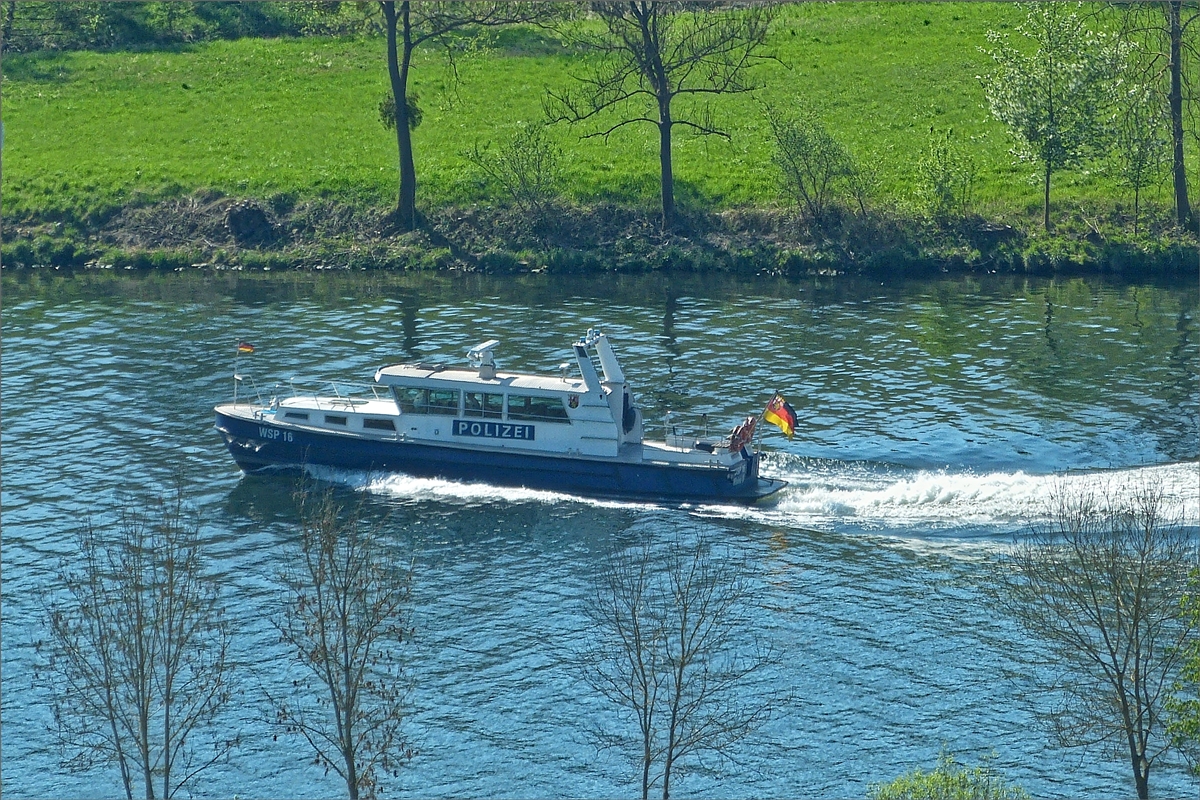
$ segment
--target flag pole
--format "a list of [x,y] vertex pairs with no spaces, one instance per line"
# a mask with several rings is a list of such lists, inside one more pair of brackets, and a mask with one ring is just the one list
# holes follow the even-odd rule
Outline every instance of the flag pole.
[[239,368],[240,362],[240,356],[242,352],[250,353],[254,353],[254,346],[245,340],[239,339],[235,349],[234,380],[235,385],[234,392],[234,401],[236,404],[238,393],[238,385],[241,381],[241,377]]
[[[760,425],[762,423],[766,409],[766,405],[763,410],[758,415],[755,426],[755,435],[757,442],[754,449],[759,452],[761,452],[761,435],[762,431]],[[778,393],[776,390],[772,395],[772,400]],[[770,401],[769,399],[768,404],[769,406]]]

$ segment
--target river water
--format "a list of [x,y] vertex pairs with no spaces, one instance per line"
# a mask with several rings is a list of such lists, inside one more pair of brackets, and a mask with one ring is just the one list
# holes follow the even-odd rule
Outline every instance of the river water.
[[[862,797],[870,784],[934,762],[943,745],[971,764],[994,753],[994,766],[1038,797],[1131,797],[1129,767],[1100,751],[1059,750],[1034,715],[1053,699],[1030,694],[1011,658],[1015,650],[1038,647],[993,612],[983,594],[990,554],[1014,541],[1055,489],[1159,480],[1174,510],[1200,525],[1200,330],[1196,286],[1115,285],[1092,279],[959,278],[898,284],[644,277],[237,275],[136,276],[104,273],[58,278],[42,274],[6,280],[3,315],[3,790],[10,797],[114,797],[122,792],[114,768],[73,775],[60,766],[36,643],[47,635],[44,605],[61,591],[56,575],[84,515],[106,525],[126,494],[185,478],[236,633],[236,707],[221,724],[240,733],[241,746],[192,788],[199,797],[326,797],[345,790],[313,762],[304,742],[268,727],[261,692],[291,679],[270,620],[279,610],[278,568],[297,543],[289,480],[241,476],[212,427],[212,405],[231,397],[234,344],[244,338],[258,347],[239,367],[260,386],[284,380],[365,382],[379,365],[417,358],[460,362],[468,346],[496,337],[501,368],[555,373],[575,338],[595,326],[611,338],[657,439],[667,409],[724,430],[780,391],[799,412],[795,439],[768,432],[763,473],[788,479],[788,489],[760,506],[654,506],[429,480],[330,472],[320,475],[382,515],[398,549],[415,559],[414,642],[407,653],[415,685],[407,733],[419,755],[387,784],[389,795],[622,797],[636,792],[636,774],[618,752],[597,751],[585,733],[592,718],[613,716],[579,679],[570,656],[590,640],[582,609],[595,574],[613,552],[644,540],[715,536],[746,555],[746,578],[760,589],[746,636],[760,636],[781,656],[766,682],[790,697],[728,760],[688,771],[674,787],[676,796]],[[1195,789],[1177,766],[1165,763],[1151,777],[1154,796],[1179,796]]]

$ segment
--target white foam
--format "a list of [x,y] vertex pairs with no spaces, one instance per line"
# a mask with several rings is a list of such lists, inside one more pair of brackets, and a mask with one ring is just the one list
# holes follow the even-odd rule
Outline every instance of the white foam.
[[575,502],[599,507],[636,508],[647,504],[613,500],[594,499],[562,493],[517,487],[507,487],[475,482],[464,482],[433,478],[416,477],[402,474],[385,474],[317,467],[311,467],[307,470],[313,477],[372,494],[411,501],[435,501],[468,505],[492,502],[559,504],[565,502]]
[[724,506],[705,507],[703,512],[718,516],[754,518],[788,526],[828,528],[847,522],[870,529],[925,527],[935,529],[969,526],[980,528],[1009,529],[1040,517],[1054,493],[1093,490],[1113,500],[1129,496],[1143,485],[1162,485],[1166,512],[1189,525],[1200,524],[1200,463],[1183,463],[1109,471],[1032,475],[1020,471],[983,473],[942,471],[866,473],[860,468],[841,471],[825,462],[819,469],[783,468],[778,476],[791,482],[774,503],[742,509]]
[[[693,511],[703,517],[749,519],[787,528],[837,529],[849,524],[860,529],[896,532],[970,527],[983,531],[1010,531],[1040,517],[1055,492],[1094,490],[1115,500],[1146,484],[1160,484],[1165,494],[1165,512],[1190,525],[1200,525],[1200,463],[1191,462],[1118,470],[1038,475],[1021,472],[911,471],[894,468],[875,472],[848,461],[809,463],[797,460],[769,464],[763,472],[786,479],[791,484],[772,499],[758,505],[700,505]],[[310,468],[312,476],[364,492],[409,501],[432,501],[468,505],[496,502],[555,504],[570,502],[609,508],[654,508],[654,504],[590,498],[556,492],[402,475]]]

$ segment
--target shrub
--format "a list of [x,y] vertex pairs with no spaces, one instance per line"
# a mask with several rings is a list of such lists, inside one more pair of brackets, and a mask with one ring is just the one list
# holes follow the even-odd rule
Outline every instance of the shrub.
[[885,784],[876,784],[871,786],[868,793],[869,800],[1029,800],[1030,796],[1023,788],[1010,784],[987,764],[971,767],[959,764],[950,753],[944,751],[939,755],[937,768],[930,772],[925,772],[918,768]]
[[464,153],[464,157],[478,168],[490,181],[500,185],[519,208],[538,219],[545,216],[550,206],[560,193],[562,150],[546,136],[545,124],[534,124],[520,127],[514,135],[494,152],[490,150],[490,143],[482,148],[477,144],[472,150]]
[[40,235],[32,243],[32,263],[58,267],[70,267],[82,264],[86,259],[86,249],[83,243],[77,242],[69,236],[56,236]]
[[20,240],[13,242],[5,242],[0,249],[0,263],[10,266],[21,266],[28,267],[35,263],[33,247],[28,240]]
[[[393,94],[389,91],[381,95],[378,106],[378,113],[381,124],[388,130],[395,130],[397,122],[396,106]],[[419,105],[419,95],[411,92],[406,95],[406,103],[408,126],[411,131],[415,131],[420,125],[423,120],[423,113]]]
[[916,190],[924,211],[936,221],[944,222],[953,217],[965,217],[970,214],[973,201],[973,193],[977,170],[973,159],[954,141],[952,128],[940,133],[931,128],[931,140],[928,152],[918,161]]
[[850,155],[812,111],[804,110],[789,118],[768,110],[767,115],[775,145],[773,161],[780,173],[781,189],[803,209],[814,222],[821,224],[826,221],[841,185],[854,173],[854,164]]

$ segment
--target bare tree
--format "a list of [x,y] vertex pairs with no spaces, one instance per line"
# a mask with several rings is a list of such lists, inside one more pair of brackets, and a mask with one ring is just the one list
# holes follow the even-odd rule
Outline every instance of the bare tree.
[[578,123],[600,118],[606,111],[619,109],[622,114],[614,123],[602,122],[603,129],[586,136],[605,136],[630,123],[650,123],[658,128],[663,226],[672,227],[676,217],[671,146],[673,127],[683,125],[703,135],[730,136],[716,126],[706,106],[693,103],[681,109],[674,101],[750,91],[755,87],[747,79],[747,69],[765,58],[761,53],[776,9],[769,3],[734,4],[632,0],[628,2],[597,2],[590,6],[604,27],[600,34],[585,26],[565,31],[571,40],[590,55],[585,72],[577,77],[582,86],[578,91],[552,92],[547,114],[551,119]]
[[427,44],[443,45],[450,54],[450,35],[469,29],[542,21],[555,11],[551,4],[495,1],[489,2],[422,2],[385,0],[379,3],[384,17],[387,40],[387,60],[394,107],[393,111],[399,158],[399,186],[396,220],[402,230],[414,230],[417,226],[416,201],[416,174],[413,153],[411,114],[414,107],[408,95],[408,82],[412,67],[412,56],[417,48]]
[[1062,746],[1109,745],[1115,755],[1129,759],[1139,799],[1147,799],[1151,767],[1171,744],[1164,730],[1164,704],[1182,666],[1182,645],[1197,628],[1196,619],[1179,613],[1189,573],[1197,564],[1196,545],[1177,519],[1168,517],[1162,485],[1142,484],[1109,487],[1106,492],[1061,490],[1054,496],[1047,523],[1038,525],[999,562],[997,589],[1001,606],[1031,634],[1048,645],[1049,661],[1036,665],[1036,673],[1049,679],[1039,687],[1052,691],[1059,701],[1047,720]]
[[824,223],[839,192],[855,172],[856,166],[853,158],[841,143],[831,134],[817,115],[809,109],[802,109],[789,117],[767,108],[766,113],[774,141],[773,161],[778,171],[781,187],[807,214],[810,220],[819,225]]
[[303,489],[299,494],[301,510],[301,538],[299,554],[280,577],[289,594],[283,613],[273,621],[295,662],[309,678],[296,684],[290,697],[267,691],[281,726],[300,735],[311,745],[319,761],[345,779],[350,799],[376,796],[380,771],[393,771],[414,755],[401,736],[410,682],[399,649],[410,638],[409,613],[411,570],[392,565],[379,525],[366,522],[358,511],[349,512],[337,505],[331,491],[315,496]]
[[545,124],[521,125],[512,136],[493,152],[487,144],[481,148],[477,142],[473,149],[463,155],[489,179],[502,187],[521,211],[531,218],[540,221],[548,215],[551,205],[557,196],[562,177],[562,150],[546,136]]
[[595,691],[621,708],[627,722],[617,729],[597,727],[590,731],[600,747],[613,747],[629,755],[639,768],[643,800],[647,800],[653,787],[661,786],[663,800],[669,799],[673,778],[687,759],[705,753],[727,756],[730,747],[767,720],[780,698],[774,690],[753,691],[752,683],[773,660],[773,652],[745,633],[742,616],[752,593],[737,560],[717,557],[704,539],[690,545],[677,538],[664,556],[647,543],[616,555],[596,585],[595,596],[586,609],[595,630],[595,639],[580,658],[583,677]]
[[132,800],[135,787],[148,798],[171,798],[203,771],[224,758],[237,742],[237,736],[222,736],[209,730],[230,697],[227,657],[229,634],[215,581],[205,572],[197,521],[178,487],[173,494],[159,498],[151,512],[124,511],[113,539],[109,542],[89,519],[78,532],[78,552],[60,574],[66,597],[50,604],[49,672],[53,679],[52,709],[67,768],[85,769],[106,761],[118,765],[127,799]]
[[1200,9],[1182,0],[1160,0],[1156,2],[1122,2],[1114,4],[1121,16],[1120,35],[1126,41],[1137,46],[1133,51],[1137,83],[1147,88],[1168,121],[1171,155],[1171,172],[1177,223],[1182,227],[1192,223],[1192,210],[1189,197],[1185,159],[1185,131],[1190,115],[1194,115],[1195,86],[1189,81],[1200,58],[1196,42],[1196,32],[1200,27]]

